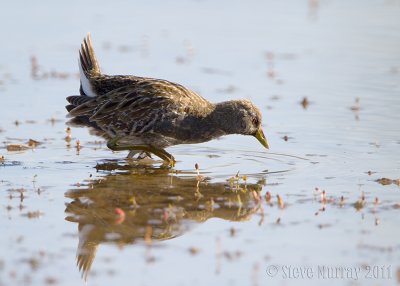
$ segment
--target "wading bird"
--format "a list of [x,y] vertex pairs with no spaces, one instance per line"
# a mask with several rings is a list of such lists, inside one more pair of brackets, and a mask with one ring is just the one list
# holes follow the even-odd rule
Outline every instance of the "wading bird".
[[178,84],[165,80],[127,75],[106,75],[101,72],[94,52],[89,33],[82,43],[79,55],[80,83],[80,95],[66,97],[69,103],[66,107],[74,122],[92,127],[99,134],[108,140],[107,145],[111,150],[130,150],[128,158],[137,153],[142,153],[138,156],[154,154],[164,160],[167,165],[174,166],[175,158],[164,149],[168,147],[179,144],[191,144],[205,142],[224,135],[235,134],[250,135],[256,137],[263,146],[268,148],[268,144],[261,127],[261,114],[258,108],[248,100],[234,100],[217,103],[212,103],[196,93]]

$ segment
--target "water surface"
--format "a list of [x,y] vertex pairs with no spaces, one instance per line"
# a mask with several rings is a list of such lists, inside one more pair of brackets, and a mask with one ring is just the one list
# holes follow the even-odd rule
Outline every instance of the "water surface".
[[[5,44],[0,46],[0,142],[0,205],[1,254],[0,261],[0,285],[108,285],[112,284],[167,285],[289,285],[293,284],[398,285],[400,269],[399,219],[400,137],[400,35],[399,1],[322,1],[256,1],[244,2],[220,1],[122,2],[118,4],[102,1],[55,3],[48,1],[29,3],[15,1],[4,4],[7,11],[0,21]],[[272,148],[267,152],[254,138],[230,136],[203,144],[174,146],[167,150],[179,161],[173,170],[161,168],[159,161],[140,163],[125,160],[126,152],[110,152],[102,140],[83,129],[72,128],[70,139],[66,138],[65,97],[78,93],[77,52],[82,38],[90,30],[101,68],[109,74],[133,74],[167,79],[184,84],[214,102],[237,98],[249,98],[261,108],[264,119],[264,129]],[[358,276],[325,276],[318,272],[325,267],[359,269]],[[8,151],[15,144],[27,145],[30,138],[41,143],[19,151]],[[312,275],[301,278],[294,271],[312,270]],[[371,277],[368,268],[377,270]]]

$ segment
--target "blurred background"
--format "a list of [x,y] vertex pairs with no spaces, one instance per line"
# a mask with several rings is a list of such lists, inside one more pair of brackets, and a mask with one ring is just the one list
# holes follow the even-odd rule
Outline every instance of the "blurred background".
[[[130,284],[201,285],[205,284],[238,285],[296,284],[399,285],[399,238],[400,118],[400,0],[360,1],[317,0],[185,1],[2,1],[0,60],[0,223],[0,285],[84,285]],[[132,166],[122,158],[127,154],[109,152],[102,140],[83,129],[66,130],[66,96],[79,94],[78,53],[81,42],[89,31],[102,71],[107,74],[128,74],[165,79],[182,84],[213,102],[242,98],[253,100],[263,113],[264,130],[272,148],[267,153],[253,138],[231,136],[202,144],[175,146],[168,150],[179,160],[174,171],[161,170],[158,163],[147,166]],[[300,279],[284,277],[283,267],[289,265],[317,270],[320,265],[361,269],[358,279],[333,277]],[[377,266],[379,270],[368,280],[367,268]]]

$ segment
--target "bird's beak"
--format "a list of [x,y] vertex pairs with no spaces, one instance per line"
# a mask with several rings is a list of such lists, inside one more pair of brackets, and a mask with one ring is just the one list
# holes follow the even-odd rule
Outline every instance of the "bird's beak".
[[255,135],[254,135],[261,144],[267,149],[269,149],[269,145],[261,128],[259,128]]

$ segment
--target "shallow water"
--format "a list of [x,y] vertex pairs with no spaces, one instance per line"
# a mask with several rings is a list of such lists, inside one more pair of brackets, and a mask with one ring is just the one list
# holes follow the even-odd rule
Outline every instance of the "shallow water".
[[[212,2],[208,1],[120,3],[118,7],[110,2],[27,3],[18,0],[5,4],[7,12],[0,20],[6,44],[0,45],[0,142],[0,208],[0,285],[108,285],[112,284],[167,285],[289,285],[293,284],[396,285],[400,283],[400,246],[399,242],[400,114],[400,5],[398,1],[311,1],[292,1]],[[133,74],[167,79],[187,85],[212,101],[242,98],[252,99],[263,111],[264,127],[271,149],[267,151],[253,138],[230,136],[203,144],[174,146],[167,150],[179,161],[173,170],[161,168],[159,161],[140,163],[125,160],[126,152],[110,152],[101,138],[90,135],[86,129],[71,128],[71,140],[66,139],[65,96],[78,93],[77,51],[82,38],[90,30],[101,68],[109,74]],[[27,144],[29,139],[40,141],[39,145],[19,151],[8,151],[13,144]]]

